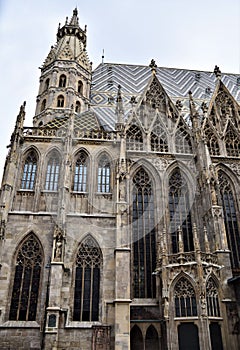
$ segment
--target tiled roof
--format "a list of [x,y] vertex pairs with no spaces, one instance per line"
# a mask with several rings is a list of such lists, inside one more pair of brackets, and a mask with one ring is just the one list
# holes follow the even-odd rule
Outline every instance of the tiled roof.
[[[92,110],[96,113],[101,125],[108,129],[114,129],[116,117],[115,111],[116,107],[116,97],[119,84],[121,88],[125,113],[125,116],[131,108],[130,101],[131,97],[135,96],[138,101],[145,89],[151,76],[151,69],[147,66],[142,66],[123,64],[118,64],[106,63],[98,66],[93,72],[91,96]],[[191,90],[193,98],[197,106],[200,106],[203,101],[208,103],[214,91],[217,79],[213,72],[157,67],[156,72],[157,77],[165,90],[174,103],[178,100],[181,100],[183,105],[183,112],[186,118],[188,118],[189,112],[189,101],[188,92]],[[236,100],[240,102],[240,74],[227,74],[223,73],[221,80]]]

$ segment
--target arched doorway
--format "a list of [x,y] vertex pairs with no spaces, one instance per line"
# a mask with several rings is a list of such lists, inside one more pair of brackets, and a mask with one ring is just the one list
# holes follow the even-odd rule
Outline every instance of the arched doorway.
[[179,346],[179,350],[185,350],[189,349],[194,350],[200,350],[199,344],[198,327],[192,323],[183,323],[178,326],[178,336]]
[[138,326],[135,325],[131,330],[130,335],[130,349],[133,350],[143,350],[144,348],[143,342],[143,338],[142,333]]

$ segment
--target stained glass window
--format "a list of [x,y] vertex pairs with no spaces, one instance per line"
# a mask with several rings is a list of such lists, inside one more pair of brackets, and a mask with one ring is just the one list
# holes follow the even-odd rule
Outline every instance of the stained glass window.
[[87,188],[87,154],[83,151],[81,151],[78,155],[75,165],[74,181],[74,185],[73,190],[79,192],[86,192]]
[[33,151],[31,151],[27,156],[24,163],[22,178],[21,183],[21,189],[33,190],[34,188],[36,176],[37,168],[37,157],[35,152]]
[[60,161],[59,156],[57,152],[53,152],[50,156],[48,160],[47,167],[46,177],[45,184],[45,190],[52,191],[56,191],[58,190],[58,186],[60,173]]

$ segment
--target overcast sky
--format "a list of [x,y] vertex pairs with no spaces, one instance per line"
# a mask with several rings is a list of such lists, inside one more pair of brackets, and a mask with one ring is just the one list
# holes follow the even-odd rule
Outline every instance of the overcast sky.
[[213,71],[215,65],[219,66],[222,72],[235,73],[240,73],[240,0],[137,0],[89,0],[85,1],[75,0],[0,0],[0,41],[1,45],[0,64],[0,104],[1,108],[0,117],[1,124],[0,133],[0,179],[6,155],[6,150],[20,105],[26,100],[26,119],[25,126],[31,126],[34,113],[40,73],[39,68],[48,54],[51,45],[55,44],[57,28],[59,23],[64,24],[66,16],[71,17],[73,9],[77,6],[79,13],[80,26],[88,25],[88,40],[87,49],[94,68],[101,62],[102,50],[105,50],[105,62],[141,64],[148,65],[151,59],[155,59],[158,66]]

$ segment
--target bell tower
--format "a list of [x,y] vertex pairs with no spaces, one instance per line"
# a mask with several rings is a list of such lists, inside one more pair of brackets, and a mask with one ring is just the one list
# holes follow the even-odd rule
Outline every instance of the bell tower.
[[92,64],[89,60],[86,50],[87,35],[86,34],[86,25],[84,29],[80,29],[77,9],[75,8],[70,22],[67,16],[64,26],[59,25],[56,44],[52,46],[48,55],[41,68],[40,84],[37,99],[35,115],[33,119],[34,126],[39,126],[47,124],[57,116],[64,116],[73,107],[75,113],[85,112],[88,108],[89,104],[90,87],[92,74]]

